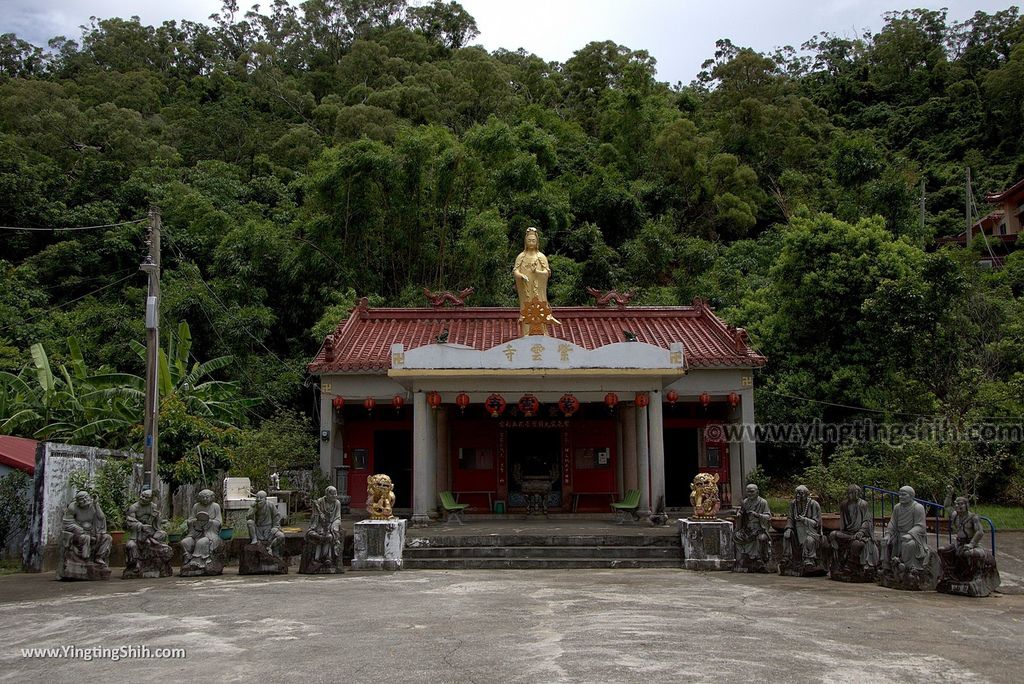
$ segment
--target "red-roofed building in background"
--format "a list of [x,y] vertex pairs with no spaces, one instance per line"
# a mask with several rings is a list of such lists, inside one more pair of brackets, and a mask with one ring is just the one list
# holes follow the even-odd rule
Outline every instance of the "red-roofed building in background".
[[698,471],[719,473],[723,500],[739,501],[745,475],[757,465],[753,436],[748,430],[729,440],[727,426],[754,423],[753,372],[767,361],[751,347],[744,330],[727,326],[702,299],[683,307],[596,306],[555,308],[547,336],[522,336],[517,308],[462,307],[460,298],[447,293],[430,308],[371,308],[365,299],[328,336],[307,369],[321,380],[321,469],[353,503],[351,508],[361,508],[369,474],[388,473],[395,484],[396,509],[421,523],[436,512],[439,492],[449,491],[477,512],[528,510],[539,505],[551,511],[609,511],[609,503],[633,488],[641,489],[641,511],[689,506],[690,481]]
[[12,470],[20,470],[30,475],[34,474],[36,458],[36,449],[39,442],[28,438],[0,435],[0,478]]
[[996,242],[992,256],[985,255],[983,260],[992,261],[991,266],[1001,266],[1005,255],[1016,248],[1021,235],[1024,222],[1024,178],[1002,192],[985,195],[985,201],[997,208],[974,223],[969,233],[965,231],[953,236],[938,239],[939,244],[953,244],[966,245],[983,234]]

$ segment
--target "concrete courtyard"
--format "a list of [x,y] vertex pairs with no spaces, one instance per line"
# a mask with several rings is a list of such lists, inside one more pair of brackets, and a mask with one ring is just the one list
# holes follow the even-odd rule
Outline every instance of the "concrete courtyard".
[[[230,568],[223,577],[78,583],[54,582],[52,573],[0,577],[0,682],[174,681],[541,682],[825,681],[1020,682],[1024,651],[1024,594],[999,594],[983,599],[895,591],[871,585],[847,585],[828,580],[665,570],[554,570],[349,572],[341,576],[239,577]],[[22,648],[72,646],[186,648],[188,657],[177,660],[91,660],[22,657]]]

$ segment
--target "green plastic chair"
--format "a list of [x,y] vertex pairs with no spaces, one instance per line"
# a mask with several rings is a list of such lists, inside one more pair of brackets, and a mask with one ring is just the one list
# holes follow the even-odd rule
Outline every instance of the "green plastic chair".
[[457,503],[451,491],[441,491],[439,495],[442,507],[447,514],[446,524],[456,520],[460,525],[464,524],[462,518],[462,512],[469,508],[469,504]]
[[617,515],[617,523],[622,524],[631,518],[636,519],[636,513],[639,506],[640,498],[640,489],[632,489],[627,491],[622,501],[616,503],[612,503],[611,507]]

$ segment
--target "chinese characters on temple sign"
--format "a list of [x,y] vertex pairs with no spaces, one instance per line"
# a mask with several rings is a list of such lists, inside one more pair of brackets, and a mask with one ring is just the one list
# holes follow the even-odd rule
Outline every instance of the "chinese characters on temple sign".
[[503,351],[506,356],[511,363],[517,350],[510,344],[505,347]]
[[560,360],[563,362],[569,362],[569,355],[572,349],[570,345],[563,343],[558,346],[558,350],[560,355]]
[[540,344],[535,344],[530,347],[532,354],[532,360],[537,361],[542,361],[543,359],[544,346]]

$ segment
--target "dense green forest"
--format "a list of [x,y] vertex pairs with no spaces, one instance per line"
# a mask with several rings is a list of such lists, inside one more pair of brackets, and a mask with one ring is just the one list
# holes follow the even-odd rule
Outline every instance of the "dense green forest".
[[[264,11],[243,12],[230,0],[210,23],[168,22],[153,28],[133,19],[95,19],[78,41],[59,36],[39,47],[10,34],[0,36],[0,226],[60,228],[133,222],[158,205],[163,221],[162,332],[166,354],[162,459],[177,480],[194,476],[194,444],[223,459],[256,459],[271,435],[305,439],[317,400],[303,369],[326,334],[364,294],[377,304],[424,306],[421,290],[475,288],[474,305],[511,305],[516,298],[508,270],[526,225],[538,225],[553,271],[550,297],[556,306],[587,303],[585,287],[633,289],[640,304],[686,304],[701,295],[730,323],[744,326],[771,363],[757,377],[758,421],[907,422],[935,416],[956,425],[1024,415],[1024,250],[1012,253],[1001,270],[978,269],[983,246],[937,248],[936,238],[964,230],[964,169],[971,167],[979,197],[1024,178],[1024,22],[1016,7],[954,23],[941,10],[890,12],[881,31],[854,39],[821,33],[802,46],[763,54],[720,40],[694,83],[659,83],[650,53],[609,42],[591,42],[560,64],[526,53],[475,47],[476,23],[457,2],[410,7],[404,0],[307,0],[298,7],[276,0]],[[137,270],[145,251],[145,221],[85,231],[0,231],[0,431],[137,447],[145,277]],[[1019,443],[906,441],[899,444],[760,445],[768,476],[805,475],[821,491],[853,478],[894,486],[910,480],[924,493],[939,497],[947,482],[989,498],[1024,502],[1024,454]]]

